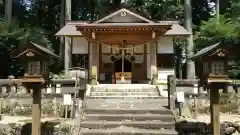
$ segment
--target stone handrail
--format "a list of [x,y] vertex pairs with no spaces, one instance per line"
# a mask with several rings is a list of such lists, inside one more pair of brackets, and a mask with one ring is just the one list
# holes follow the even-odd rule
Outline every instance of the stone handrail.
[[192,85],[199,84],[200,79],[176,79],[176,85]]

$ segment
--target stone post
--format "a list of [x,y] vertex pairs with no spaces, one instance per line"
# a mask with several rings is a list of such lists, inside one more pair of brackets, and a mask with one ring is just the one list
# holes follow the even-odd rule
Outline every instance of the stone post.
[[168,75],[168,106],[170,109],[174,109],[175,107],[175,100],[176,86],[176,79],[174,75]]
[[57,99],[55,96],[53,100],[53,105],[54,113],[55,117],[58,117],[58,112]]

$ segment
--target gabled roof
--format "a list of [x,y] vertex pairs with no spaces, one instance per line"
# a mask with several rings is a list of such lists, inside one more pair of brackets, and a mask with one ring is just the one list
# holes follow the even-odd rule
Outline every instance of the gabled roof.
[[[76,36],[79,37],[83,37],[82,33],[81,32],[77,30],[76,26],[85,25],[86,23],[86,26],[95,25],[103,25],[107,26],[112,25],[121,25],[125,26],[136,25],[155,25],[166,24],[170,24],[172,25],[171,29],[167,31],[164,35],[165,36],[187,36],[191,34],[184,28],[184,27],[179,24],[179,21],[159,21],[155,22],[151,20],[137,14],[127,9],[123,8],[123,9],[118,10],[107,16],[101,19],[91,23],[92,22],[86,21],[68,21],[64,27],[55,34],[57,36],[61,36],[72,37]],[[121,12],[126,12],[126,13],[131,15],[140,20],[144,20],[143,21],[139,23],[140,22],[106,22],[105,24],[105,21],[117,15],[123,13]],[[145,23],[142,23],[143,22]]]
[[[68,23],[59,31],[54,35],[59,36],[76,36],[81,37],[82,35],[82,34],[79,30],[78,32],[76,26],[78,25],[82,25],[83,23],[76,22],[70,23],[70,22]],[[165,34],[164,36],[188,36],[190,33],[182,26],[177,23],[175,23],[172,25],[172,29],[168,30]],[[169,21],[162,21],[155,24],[161,23],[163,24],[170,23]],[[101,24],[104,25],[110,25],[108,24]],[[126,24],[121,24],[124,25],[128,25]],[[87,24],[89,23],[84,23]],[[117,24],[116,22],[115,24]],[[90,23],[89,25],[91,25]]]
[[13,57],[12,55],[13,58],[17,58],[25,54],[30,51],[35,53],[39,53],[39,51],[42,52],[48,56],[54,58],[60,58],[59,56],[53,53],[53,52],[46,48],[30,41],[25,45],[25,46],[20,48],[17,50],[13,52],[12,53]]
[[64,27],[59,30],[55,35],[58,36],[82,36],[82,33],[79,31],[77,31],[76,26],[76,24],[83,24],[81,23],[67,23]]
[[164,36],[187,36],[191,34],[182,26],[176,23],[177,24],[173,24],[170,30],[167,31]]
[[103,18],[98,20],[92,23],[99,23],[103,22],[108,19],[122,13],[122,12],[126,12],[126,13],[131,15],[137,18],[139,18],[139,19],[144,21],[148,23],[154,23],[154,21],[150,20],[135,13],[127,9],[123,8],[121,9],[116,11],[111,14],[104,17]]
[[189,58],[190,59],[194,59],[199,57],[207,53],[220,46],[220,43],[215,43],[217,44],[214,44],[210,46],[204,48],[199,51]]
[[54,57],[59,58],[60,58],[60,57],[45,47],[39,45],[30,41],[31,44],[42,51]]

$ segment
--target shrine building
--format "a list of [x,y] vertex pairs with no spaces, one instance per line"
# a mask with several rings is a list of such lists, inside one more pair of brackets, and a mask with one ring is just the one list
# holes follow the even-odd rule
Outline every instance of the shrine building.
[[185,38],[190,34],[181,26],[178,21],[154,21],[144,17],[125,9],[121,9],[105,17],[93,22],[73,21],[68,21],[62,29],[56,33],[56,36],[61,36],[65,37],[65,55],[64,59],[65,71],[67,71],[73,67],[83,67],[88,69],[88,76],[91,80],[91,69],[93,66],[97,68],[97,78],[100,83],[112,83],[113,76],[117,81],[123,74],[128,83],[144,83],[151,79],[154,73],[158,73],[158,79],[165,82],[168,74],[175,74],[174,50],[175,42],[178,38]]

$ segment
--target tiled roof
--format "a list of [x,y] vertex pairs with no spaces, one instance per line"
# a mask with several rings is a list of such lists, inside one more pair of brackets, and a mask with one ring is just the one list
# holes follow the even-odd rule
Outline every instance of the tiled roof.
[[61,58],[59,56],[53,53],[53,52],[46,48],[37,44],[30,41],[31,44],[42,51],[54,57],[59,58]]
[[[59,31],[54,35],[59,36],[82,36],[82,33],[76,29],[76,25],[83,25],[83,23],[79,23],[76,22],[72,23],[68,23]],[[173,24],[171,28],[173,29],[167,31],[165,34],[165,36],[188,36],[190,34],[185,28],[180,25],[176,23],[174,24]],[[151,24],[146,23],[143,25],[163,25],[172,24],[167,21],[163,21],[163,22],[160,23],[162,24],[157,23]],[[129,24],[129,23],[127,24],[118,24],[121,25],[130,26],[132,25],[133,27],[134,23]],[[105,26],[107,25],[111,25],[109,24],[100,24]],[[140,25],[140,23],[136,23],[139,25]]]
[[213,49],[214,49],[220,45],[220,43],[215,43],[217,44],[214,44],[210,46],[204,48],[199,51],[189,58],[190,59],[194,59],[199,57],[207,53]]

